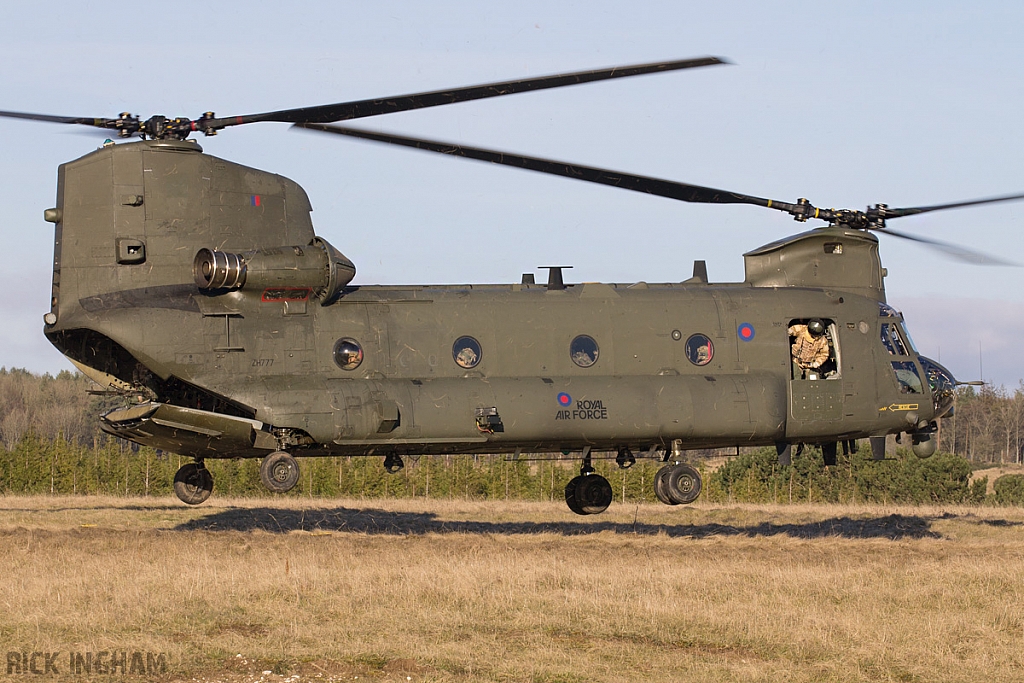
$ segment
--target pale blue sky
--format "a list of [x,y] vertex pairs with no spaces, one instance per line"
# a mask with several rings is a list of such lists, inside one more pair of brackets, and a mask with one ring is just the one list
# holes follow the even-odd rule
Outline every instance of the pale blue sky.
[[[364,120],[359,125],[664,177],[790,201],[804,195],[820,206],[919,205],[1024,191],[1024,136],[1021,126],[1024,7],[1015,3],[891,2],[831,3],[812,2],[622,3],[618,2],[412,3],[258,2],[213,4],[184,1],[160,8],[129,6],[117,13],[78,3],[9,9],[0,28],[0,109],[111,117],[122,111],[194,117],[207,110],[231,115],[616,65],[709,55],[729,57],[735,65],[527,94]],[[688,277],[693,259],[706,259],[712,281],[741,281],[743,252],[803,228],[784,215],[752,207],[696,206],[465,161],[293,131],[285,124],[256,124],[199,140],[207,152],[291,177],[307,188],[318,233],[342,248],[358,267],[357,283],[511,282],[539,264],[571,262],[574,281],[677,281]],[[977,378],[980,342],[986,378],[1015,387],[1024,373],[1017,349],[1024,330],[1024,270],[963,265],[902,241],[882,238],[890,302],[903,309],[922,352],[942,359],[960,379]],[[44,340],[41,317],[46,310],[53,228],[41,220],[42,210],[53,205],[57,164],[89,152],[99,140],[48,124],[0,120],[0,182],[6,191],[0,214],[7,245],[0,255],[8,295],[0,304],[0,364],[53,372],[69,366]],[[893,227],[1021,260],[1024,203],[902,218]]]

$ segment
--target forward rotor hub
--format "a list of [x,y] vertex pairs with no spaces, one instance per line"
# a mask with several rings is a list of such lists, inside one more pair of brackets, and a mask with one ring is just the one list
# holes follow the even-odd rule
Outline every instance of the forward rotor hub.
[[138,116],[125,112],[112,122],[111,127],[117,131],[119,137],[126,138],[138,135],[143,138],[156,139],[170,139],[185,140],[194,132],[201,132],[208,136],[216,134],[223,126],[216,118],[213,112],[206,112],[198,119],[194,120],[186,118],[169,118],[161,115],[153,116],[143,122]]

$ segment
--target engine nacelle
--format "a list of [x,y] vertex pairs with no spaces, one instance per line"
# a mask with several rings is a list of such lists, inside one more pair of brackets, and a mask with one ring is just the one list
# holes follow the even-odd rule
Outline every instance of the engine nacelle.
[[316,236],[309,245],[268,248],[237,254],[206,248],[202,249],[196,254],[193,264],[194,279],[200,290],[207,293],[215,293],[244,289],[256,291],[279,287],[308,288],[324,306],[333,301],[353,278],[356,271],[354,264],[324,239]]

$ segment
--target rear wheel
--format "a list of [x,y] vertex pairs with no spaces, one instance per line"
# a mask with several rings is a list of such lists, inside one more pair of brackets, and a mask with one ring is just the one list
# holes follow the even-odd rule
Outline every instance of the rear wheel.
[[197,505],[206,501],[212,493],[213,487],[213,479],[211,474],[203,465],[194,462],[183,465],[175,474],[173,485],[175,493],[182,502],[191,505]]

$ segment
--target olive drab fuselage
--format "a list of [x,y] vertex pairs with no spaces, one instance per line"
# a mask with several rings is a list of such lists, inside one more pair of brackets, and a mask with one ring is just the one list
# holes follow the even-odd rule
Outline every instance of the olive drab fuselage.
[[[45,330],[48,339],[94,380],[138,398],[135,404],[104,416],[103,428],[126,439],[195,457],[261,457],[287,444],[298,455],[534,452],[627,447],[652,452],[680,439],[684,448],[832,442],[918,429],[944,412],[926,363],[914,352],[898,314],[884,306],[883,271],[872,234],[839,226],[810,231],[745,254],[746,280],[735,284],[709,284],[701,277],[668,284],[353,286],[353,263],[313,232],[307,194],[292,180],[208,156],[194,142],[166,140],[110,145],[60,167],[56,210],[46,216],[56,224],[52,305]],[[805,333],[811,320],[825,327],[818,366],[804,368],[794,355],[795,329]]]

